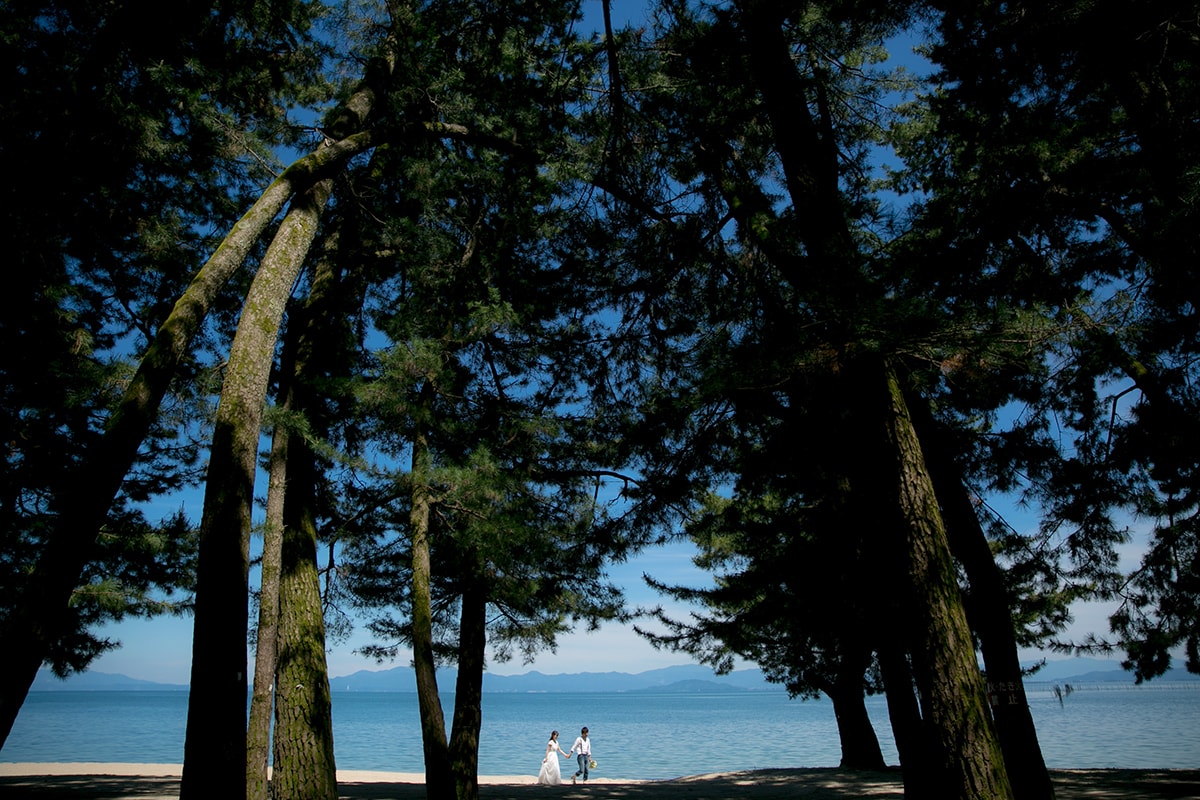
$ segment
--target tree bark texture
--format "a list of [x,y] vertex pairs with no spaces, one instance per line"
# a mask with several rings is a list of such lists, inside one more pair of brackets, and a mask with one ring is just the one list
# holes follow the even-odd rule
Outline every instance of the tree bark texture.
[[968,621],[979,638],[985,667],[988,700],[1014,794],[1020,800],[1053,800],[1055,793],[1043,756],[1025,690],[1011,608],[1002,574],[943,435],[926,409],[915,398],[909,403],[918,434],[923,442],[932,481],[946,521],[951,552],[965,571],[970,590],[967,606]]
[[317,530],[312,508],[315,496],[315,463],[311,452],[297,436],[292,442],[283,540],[280,588],[280,625],[272,800],[337,800],[337,788],[330,692],[326,660],[324,619],[317,562]]
[[1043,756],[1025,690],[1011,611],[999,568],[964,487],[959,484],[939,492],[945,511],[952,550],[965,569],[971,589],[968,617],[979,637],[986,674],[987,697],[1015,797],[1019,800],[1053,800],[1055,793]]
[[272,437],[266,516],[264,527],[256,650],[247,739],[247,800],[269,800],[268,773],[272,719],[274,710],[276,647],[279,618],[279,588],[284,498],[287,470],[288,433],[277,425]]
[[[318,536],[314,507],[318,497],[319,461],[306,435],[290,432],[281,555],[279,680],[272,789],[273,799],[336,800],[337,794],[331,702],[325,647],[325,631],[317,554]],[[313,388],[313,377],[334,373],[332,363],[342,357],[341,338],[334,335],[341,314],[339,273],[330,258],[322,257],[316,263],[312,287],[302,313],[294,316],[280,367],[286,383],[284,410],[305,419],[312,435],[325,435],[329,428],[321,412],[321,402]],[[325,239],[325,251],[336,253],[339,236],[335,229]]]
[[487,641],[486,624],[487,595],[483,577],[477,575],[466,583],[461,601],[459,640],[459,658],[454,711],[450,744],[451,764],[455,782],[457,800],[479,800],[478,772],[478,752],[482,715],[482,687]]
[[414,443],[413,468],[413,500],[410,515],[412,558],[412,640],[414,669],[417,689],[426,777],[426,793],[429,800],[453,800],[455,793],[444,715],[438,691],[433,642],[432,582],[430,529],[432,499],[429,485],[431,460],[424,434],[418,434]]
[[248,550],[255,473],[262,412],[279,332],[286,304],[309,249],[333,182],[330,178],[315,185],[293,202],[266,254],[247,295],[231,349],[219,403],[207,479],[201,527],[193,641],[193,655],[181,793],[181,800],[197,800],[229,793],[244,794],[247,764],[246,737]]
[[94,557],[96,537],[141,444],[155,420],[168,387],[218,293],[290,198],[337,172],[348,158],[377,144],[374,132],[361,130],[389,85],[395,64],[395,37],[384,57],[372,61],[356,91],[331,116],[325,131],[336,141],[292,163],[234,225],[176,303],[142,359],[94,455],[87,458],[77,481],[78,494],[61,500],[62,515],[34,572],[28,596],[9,600],[14,609],[0,635],[11,656],[0,661],[0,742],[2,746],[51,644],[62,634],[70,601],[86,564]]
[[0,661],[0,746],[5,741],[49,648],[63,633],[70,601],[87,563],[94,557],[97,535],[144,438],[157,417],[165,393],[220,289],[244,262],[245,256],[295,192],[374,142],[370,134],[362,134],[299,159],[275,180],[232,228],[183,293],[144,354],[95,453],[86,457],[75,484],[76,493],[59,501],[60,520],[48,537],[49,541],[30,579],[28,595],[7,599],[13,610],[0,634],[10,655]]
[[900,517],[898,548],[894,549],[904,580],[914,674],[922,702],[923,718],[928,728],[932,762],[937,771],[935,783],[943,797],[996,800],[1013,797],[1003,758],[986,703],[985,692],[952,563],[945,529],[921,448],[894,369],[884,361],[866,368],[878,374],[874,381],[887,445],[893,460],[884,467],[892,474],[891,496]]

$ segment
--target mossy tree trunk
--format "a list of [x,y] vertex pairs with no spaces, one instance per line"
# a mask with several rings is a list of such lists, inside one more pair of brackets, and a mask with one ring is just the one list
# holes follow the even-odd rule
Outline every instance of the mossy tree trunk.
[[[426,794],[429,800],[453,800],[455,792],[444,714],[438,691],[433,636],[431,544],[432,490],[430,486],[432,463],[425,434],[418,433],[413,444],[413,497],[410,518],[412,562],[412,650],[421,725],[426,781]],[[431,391],[428,387],[423,394],[427,401]]]
[[181,795],[182,800],[244,794],[247,769],[247,730],[246,725],[249,538],[262,413],[283,313],[316,231],[317,224],[332,187],[331,179],[317,184],[295,200],[276,233],[248,293],[233,342],[221,394],[210,457],[201,527],[193,643],[193,655]]
[[968,609],[973,628],[978,634],[986,673],[987,693],[994,722],[1015,796],[1021,800],[1053,800],[1055,793],[1040,745],[1024,686],[1012,616],[1001,574],[985,535],[964,488],[959,486],[941,494],[950,526],[952,548],[966,572],[971,589],[971,600]]
[[1014,794],[1022,800],[1053,800],[1055,793],[1044,759],[1025,691],[1011,606],[1002,574],[942,432],[926,409],[914,398],[909,404],[925,452],[932,481],[946,522],[951,552],[965,572],[970,591],[966,608],[970,625],[979,638],[986,674],[988,700]]
[[279,614],[279,586],[284,497],[286,480],[288,435],[285,429],[277,424],[272,436],[266,515],[263,530],[263,546],[255,661],[247,739],[247,800],[269,800],[268,773],[272,719],[274,708],[276,649]]
[[892,483],[879,488],[899,515],[896,540],[884,547],[900,569],[900,604],[905,608],[915,681],[921,698],[931,766],[935,771],[931,785],[938,797],[953,797],[965,800],[1002,800],[1013,797],[1002,754],[987,705],[985,691],[952,561],[946,531],[920,444],[893,366],[884,360],[871,360],[865,367],[863,389],[875,395],[867,399],[878,412],[886,449],[880,477]]
[[395,64],[396,40],[391,36],[382,54],[368,63],[366,73],[354,92],[327,116],[323,129],[345,141],[328,143],[323,149],[335,155],[317,159],[319,166],[308,170],[317,179],[304,193],[296,197],[277,230],[248,293],[231,349],[215,427],[201,524],[191,684],[180,798],[186,800],[244,794],[247,770],[246,703],[246,649],[248,582],[248,536],[261,417],[280,327],[287,302],[316,234],[317,226],[332,189],[332,170],[343,164],[346,157],[374,144],[374,137],[363,129],[388,89]]
[[330,692],[326,660],[324,619],[317,562],[317,529],[312,507],[315,496],[315,466],[312,451],[295,438],[290,449],[280,580],[280,620],[272,791],[272,800],[337,800],[337,788]]
[[[338,140],[294,162],[265,189],[253,205],[233,226],[175,304],[142,358],[97,448],[85,457],[76,485],[78,494],[61,499],[62,519],[48,534],[48,544],[31,577],[29,593],[14,602],[0,635],[12,655],[0,661],[0,745],[6,739],[46,654],[65,628],[66,613],[85,566],[95,556],[95,543],[106,515],[156,418],[167,390],[219,292],[237,270],[289,200],[341,168],[347,159],[377,143],[373,132],[360,130],[391,77],[395,54],[373,61],[360,87],[332,117],[325,129]],[[214,442],[229,432],[215,431]]]
[[279,655],[272,796],[275,800],[336,800],[337,792],[330,688],[325,650],[325,626],[317,556],[318,538],[316,505],[319,495],[319,461],[311,439],[328,435],[330,425],[315,383],[335,373],[346,360],[347,338],[336,333],[346,328],[343,303],[345,288],[341,270],[336,267],[339,233],[335,230],[326,235],[324,256],[316,262],[312,288],[302,311],[295,313],[280,368],[286,382],[284,409],[288,419],[289,440],[282,544]]

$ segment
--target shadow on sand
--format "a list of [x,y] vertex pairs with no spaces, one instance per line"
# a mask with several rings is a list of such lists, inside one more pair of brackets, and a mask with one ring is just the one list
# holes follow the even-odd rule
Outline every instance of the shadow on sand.
[[[855,773],[831,769],[792,769],[731,773],[638,783],[594,783],[589,785],[549,787],[526,784],[481,784],[480,800],[581,800],[756,800],[780,800],[796,798],[811,800],[848,800],[859,797],[874,800],[900,800],[904,797],[899,772]],[[1057,800],[1200,800],[1200,770],[1053,770]],[[0,796],[8,800],[175,800],[179,793],[179,778],[164,776],[62,775],[0,776]],[[365,782],[342,782],[338,796],[344,800],[425,800],[425,786],[419,783]]]

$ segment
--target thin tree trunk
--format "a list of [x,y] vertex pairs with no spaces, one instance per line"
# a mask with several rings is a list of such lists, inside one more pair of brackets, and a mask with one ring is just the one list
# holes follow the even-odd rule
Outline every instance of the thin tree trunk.
[[1002,800],[1013,797],[1002,754],[987,706],[985,692],[953,567],[947,537],[925,461],[895,371],[885,361],[877,365],[876,391],[883,403],[880,409],[891,461],[886,467],[892,472],[890,497],[901,517],[902,544],[894,551],[906,582],[904,603],[909,606],[914,672],[922,700],[923,716],[930,734],[931,756],[938,773],[935,780],[943,796],[970,800]]
[[485,663],[487,595],[482,579],[477,576],[467,582],[461,602],[459,641],[459,655],[454,714],[450,744],[451,762],[458,800],[479,800],[478,772],[478,752],[482,715],[482,686]]
[[888,712],[902,771],[906,800],[940,800],[931,785],[934,770],[929,764],[929,746],[907,655],[897,641],[898,637],[885,632],[877,652],[881,673],[885,687]]
[[318,221],[331,190],[332,179],[317,184],[295,201],[281,224],[248,293],[233,343],[221,394],[210,457],[201,527],[193,641],[193,658],[180,800],[199,800],[220,795],[244,794],[247,768],[246,739],[248,548],[261,418],[279,330],[286,304],[314,237]]
[[279,617],[279,585],[284,499],[287,469],[288,434],[282,425],[277,425],[272,436],[266,515],[264,526],[255,667],[248,727],[247,762],[247,800],[269,800],[268,772],[275,683],[276,646]]
[[426,794],[429,800],[453,800],[455,793],[444,715],[438,691],[433,643],[432,584],[430,529],[432,499],[429,485],[431,460],[425,435],[419,433],[414,442],[413,467],[413,500],[410,515],[412,546],[412,633],[414,669],[417,689],[425,766]]

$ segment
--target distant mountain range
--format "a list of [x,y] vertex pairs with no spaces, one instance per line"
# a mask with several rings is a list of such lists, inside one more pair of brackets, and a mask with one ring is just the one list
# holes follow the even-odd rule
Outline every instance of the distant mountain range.
[[[781,691],[781,687],[767,682],[758,669],[736,670],[727,675],[716,676],[710,668],[697,665],[683,665],[652,670],[635,674],[618,672],[559,674],[546,674],[536,671],[508,676],[484,673],[483,691],[491,693],[537,693],[630,692],[645,691],[686,693],[760,691]],[[416,692],[415,674],[410,667],[397,667],[381,671],[361,670],[350,675],[331,678],[331,688],[336,691],[377,692]],[[454,669],[439,671],[439,686],[452,687],[457,674]]]
[[[485,673],[482,691],[492,693],[535,693],[634,692],[699,693],[783,691],[779,685],[767,682],[759,669],[736,670],[726,675],[716,676],[710,668],[698,665],[681,665],[636,673],[614,672],[559,674],[550,675],[535,671],[508,676]],[[91,671],[72,676],[65,681],[57,679],[47,670],[40,670],[31,691],[187,691],[188,685],[158,683],[132,678],[124,675]],[[1028,683],[1133,683],[1133,677],[1115,661],[1086,658],[1073,658],[1049,662],[1030,679]],[[361,670],[345,676],[332,677],[330,681],[333,692],[416,692],[415,674],[410,667],[401,666],[384,670]],[[1156,681],[1196,681],[1200,678],[1181,669],[1173,669]],[[439,686],[453,687],[456,676],[454,668],[439,671]]]
[[50,670],[42,668],[38,673],[31,687],[32,691],[187,691],[190,687],[185,684],[169,684],[132,678],[122,674],[91,671],[71,675],[66,680],[58,679]]

